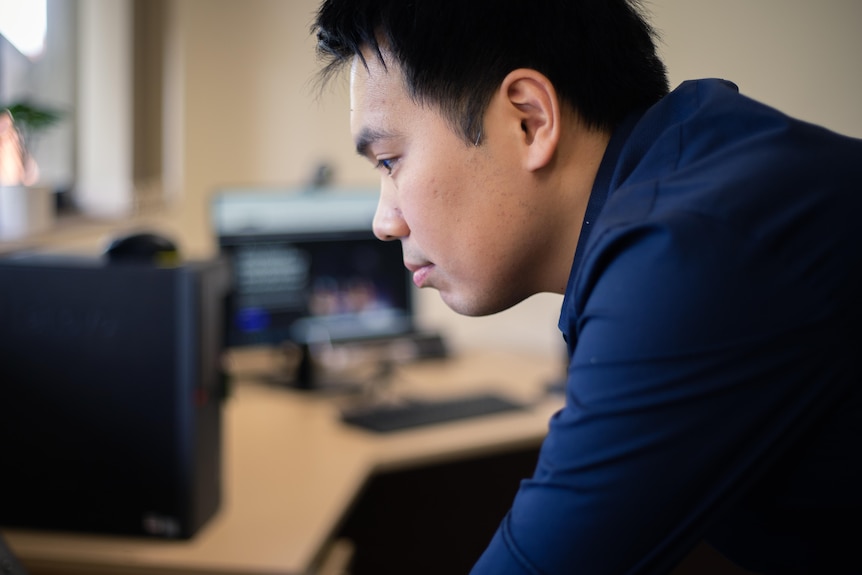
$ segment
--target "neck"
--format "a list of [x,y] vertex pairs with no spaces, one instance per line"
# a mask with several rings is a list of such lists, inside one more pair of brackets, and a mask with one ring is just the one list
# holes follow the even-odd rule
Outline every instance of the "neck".
[[565,293],[587,206],[597,174],[612,134],[608,131],[587,128],[578,118],[570,119],[569,128],[559,143],[553,188],[557,197],[556,210],[548,216],[553,223],[555,242],[553,257],[550,261],[550,273],[548,279],[548,291],[561,294]]

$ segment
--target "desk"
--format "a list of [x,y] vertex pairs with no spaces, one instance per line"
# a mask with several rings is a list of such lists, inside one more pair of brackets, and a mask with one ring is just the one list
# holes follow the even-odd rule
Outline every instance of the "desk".
[[[156,573],[263,574],[299,575],[313,573],[343,517],[370,476],[379,473],[539,445],[546,431],[548,418],[560,406],[561,398],[545,395],[545,385],[562,373],[557,358],[522,356],[517,354],[466,352],[451,359],[422,362],[402,368],[396,373],[397,390],[414,395],[443,396],[486,389],[498,391],[535,405],[530,410],[388,434],[378,435],[340,424],[333,398],[239,380],[225,406],[224,434],[225,488],[220,512],[190,541],[167,541],[6,529],[3,534],[9,545],[33,575],[44,573],[90,574],[107,573],[148,574]],[[238,368],[260,360],[239,354],[230,360]]]

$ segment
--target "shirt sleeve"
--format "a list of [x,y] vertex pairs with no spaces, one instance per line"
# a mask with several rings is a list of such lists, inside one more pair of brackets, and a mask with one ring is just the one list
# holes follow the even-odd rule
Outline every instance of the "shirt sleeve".
[[698,214],[682,213],[603,233],[586,257],[575,288],[577,344],[569,365],[566,406],[552,418],[534,476],[522,482],[511,509],[471,575],[663,573],[677,563],[706,533],[711,523],[789,449],[834,398],[846,366],[834,365],[836,340],[828,318],[809,312],[801,301],[818,288],[802,266],[787,264],[791,255],[751,241],[745,231]]

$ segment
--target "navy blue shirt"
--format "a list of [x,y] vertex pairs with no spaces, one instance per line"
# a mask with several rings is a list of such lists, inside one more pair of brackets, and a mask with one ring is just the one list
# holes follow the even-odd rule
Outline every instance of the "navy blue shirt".
[[859,331],[862,324],[862,142],[795,120],[739,94],[729,81],[687,82],[643,114],[626,121],[614,132],[594,185],[562,309],[560,327],[571,351],[565,407],[552,418],[533,478],[523,481],[512,507],[472,574],[476,575],[665,573],[704,538],[741,567],[765,573],[862,573],[862,339]]

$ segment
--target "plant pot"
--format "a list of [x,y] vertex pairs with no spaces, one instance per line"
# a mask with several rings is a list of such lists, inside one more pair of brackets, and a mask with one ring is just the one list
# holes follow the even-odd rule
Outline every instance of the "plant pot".
[[55,215],[54,198],[53,190],[47,186],[0,186],[0,240],[18,239],[47,231],[53,224]]

